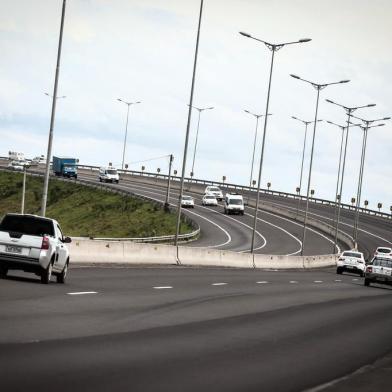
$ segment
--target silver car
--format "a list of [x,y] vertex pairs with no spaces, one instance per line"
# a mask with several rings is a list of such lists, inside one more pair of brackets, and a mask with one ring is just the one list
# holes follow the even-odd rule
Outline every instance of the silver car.
[[376,283],[383,284],[392,285],[392,257],[388,257],[376,256],[366,268],[365,273],[364,285],[368,286],[372,283]]

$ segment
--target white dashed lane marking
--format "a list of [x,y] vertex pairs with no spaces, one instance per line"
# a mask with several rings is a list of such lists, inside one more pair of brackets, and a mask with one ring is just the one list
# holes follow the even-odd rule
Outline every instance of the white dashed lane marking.
[[255,283],[260,284],[267,284],[270,282],[266,281],[258,281]]
[[213,283],[212,286],[218,286],[227,285],[227,283],[223,282],[219,282],[217,283]]
[[323,283],[323,281],[319,280],[315,280],[314,283]]
[[152,288],[155,289],[160,290],[163,289],[171,289],[174,287],[170,286],[156,286]]
[[297,281],[291,281],[288,283],[292,284],[296,284],[299,282]]
[[84,295],[93,294],[97,294],[97,292],[93,291],[85,291],[83,292],[70,292],[66,294],[71,295]]
[[342,280],[338,279],[336,279],[335,282],[342,282]]

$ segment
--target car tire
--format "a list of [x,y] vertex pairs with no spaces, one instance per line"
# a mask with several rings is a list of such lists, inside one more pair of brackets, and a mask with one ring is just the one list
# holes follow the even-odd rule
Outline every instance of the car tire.
[[364,272],[362,271],[360,271],[359,274],[360,277],[364,277]]
[[57,283],[61,283],[64,284],[66,280],[68,268],[69,260],[67,260],[62,272],[56,276]]
[[364,286],[370,286],[370,279],[366,278],[364,280]]
[[338,267],[336,271],[337,274],[342,274],[343,271],[341,267]]
[[102,182],[102,178],[99,178],[99,182]]
[[8,271],[8,267],[4,266],[0,266],[0,279],[2,279],[6,278]]
[[53,268],[53,260],[51,260],[51,261],[46,269],[41,272],[41,283],[44,284],[49,284],[49,283],[51,279]]
[[116,184],[120,183],[119,182],[119,180],[116,180]]

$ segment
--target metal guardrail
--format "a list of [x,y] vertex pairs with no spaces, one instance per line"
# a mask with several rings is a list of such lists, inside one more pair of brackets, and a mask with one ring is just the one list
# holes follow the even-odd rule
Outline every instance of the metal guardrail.
[[[185,177],[185,181],[190,184],[206,185],[210,185],[233,190],[239,190],[251,192],[256,192],[256,189],[252,187],[236,184],[219,182],[207,180],[202,180],[189,177]],[[168,180],[168,175],[159,173],[155,173],[142,171],[126,170],[117,169],[120,174],[149,177],[154,178],[159,178],[163,180]],[[283,197],[298,200],[307,201],[305,196],[290,193],[265,189],[260,189],[261,192],[268,195]],[[364,214],[388,219],[392,219],[392,214],[381,212],[375,210],[359,207],[359,211]],[[326,205],[335,207],[336,203],[333,201],[318,198],[310,197],[309,201],[318,204]],[[79,168],[94,170],[99,170],[100,166],[84,165],[78,165]],[[349,204],[341,203],[341,208],[347,210],[356,211],[355,207]],[[179,182],[182,178],[172,175],[171,180]]]
[[[97,189],[108,191],[108,192],[130,196],[145,200],[160,207],[164,204],[164,202],[160,202],[143,195],[139,195],[127,190],[119,189],[111,187],[103,183],[96,183],[92,181],[79,179],[67,179],[62,177],[50,176],[60,181],[68,182],[70,181]],[[131,241],[145,243],[171,242],[175,240],[175,235],[167,235],[165,236],[144,237],[124,238],[88,238],[95,240],[118,241]],[[185,222],[191,225],[194,229],[191,233],[179,234],[178,238],[182,241],[190,241],[196,239],[200,233],[200,228],[198,224],[183,213],[182,217]],[[26,173],[31,176],[42,177],[43,173],[32,170],[30,170]],[[4,167],[0,167],[0,170],[15,173],[15,171]],[[172,213],[174,209],[169,207],[169,208]]]

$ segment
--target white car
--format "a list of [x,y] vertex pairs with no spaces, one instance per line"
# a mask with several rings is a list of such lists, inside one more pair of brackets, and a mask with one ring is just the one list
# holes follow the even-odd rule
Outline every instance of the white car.
[[34,273],[40,277],[42,283],[47,284],[50,282],[52,275],[56,276],[58,283],[64,283],[66,279],[69,262],[69,252],[65,244],[70,243],[72,238],[64,237],[59,225],[55,220],[34,215],[20,214],[12,214],[10,213],[5,215],[0,224],[0,277],[5,277],[9,270],[21,270]]
[[392,256],[392,248],[388,247],[378,247],[375,252],[374,256]]
[[213,186],[207,186],[204,193],[207,194],[211,194],[215,196],[217,200],[222,201],[223,199],[223,193],[219,187]]
[[46,159],[44,155],[42,155],[40,156],[34,157],[32,161],[34,162],[32,163],[39,164],[46,164]]
[[363,253],[356,251],[344,251],[338,259],[336,273],[341,275],[345,271],[359,274],[361,277],[365,274],[366,266],[365,261]]
[[202,205],[205,206],[217,206],[218,204],[218,202],[216,198],[213,194],[207,194],[203,196],[202,201]]
[[17,171],[23,171],[25,166],[25,162],[23,161],[13,161],[8,164],[8,168]]
[[243,196],[239,194],[235,193],[227,193],[224,200],[224,213],[227,214],[237,214],[244,215],[244,205]]
[[364,285],[368,286],[372,283],[376,283],[383,284],[392,285],[392,257],[388,256],[383,256],[379,255],[379,256],[374,257],[370,264],[367,266],[365,274]]
[[181,207],[188,208],[194,208],[194,201],[193,197],[185,195],[183,195],[181,199]]
[[117,169],[113,168],[115,167],[110,167],[104,168],[106,167],[101,167],[99,170],[99,181],[102,182],[112,182],[119,183],[119,175]]

